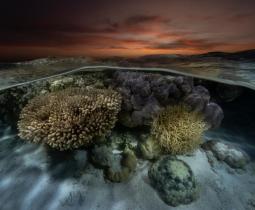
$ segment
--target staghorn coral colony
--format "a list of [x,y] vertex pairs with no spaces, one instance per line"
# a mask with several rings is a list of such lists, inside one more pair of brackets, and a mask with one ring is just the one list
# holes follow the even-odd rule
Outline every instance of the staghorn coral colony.
[[186,106],[182,105],[175,105],[173,106],[169,106],[167,107],[155,117],[152,124],[151,135],[155,142],[156,140],[164,153],[175,154],[184,154],[192,151],[197,148],[201,143],[202,134],[206,129],[206,124],[203,120],[202,116],[198,112],[190,111]]
[[103,170],[105,178],[112,182],[119,182],[128,181],[136,172],[137,165],[147,160],[156,160],[149,169],[148,176],[152,185],[158,192],[163,201],[169,205],[175,206],[190,203],[198,197],[198,188],[192,171],[186,163],[178,159],[174,155],[186,154],[198,149],[203,139],[203,132],[208,129],[217,128],[223,119],[223,112],[221,108],[211,97],[209,91],[205,87],[195,83],[192,77],[173,76],[151,73],[116,71],[104,75],[88,77],[68,76],[51,81],[40,90],[36,90],[37,96],[29,100],[21,110],[18,123],[19,137],[34,143],[42,143],[60,151],[81,148],[88,150],[89,160],[96,167]]

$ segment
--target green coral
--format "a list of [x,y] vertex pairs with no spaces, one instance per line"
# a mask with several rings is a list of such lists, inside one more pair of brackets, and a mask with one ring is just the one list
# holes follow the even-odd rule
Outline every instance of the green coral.
[[163,152],[170,154],[181,154],[191,152],[197,148],[198,148],[201,143],[201,139],[203,132],[207,129],[206,124],[203,120],[202,116],[196,112],[189,110],[186,106],[182,105],[176,105],[174,106],[168,106],[155,117],[152,123],[151,133],[151,137],[157,142],[161,148]]
[[44,143],[58,150],[68,150],[77,148],[83,146],[88,146],[92,144],[96,137],[103,136],[113,128],[117,119],[117,115],[120,109],[121,101],[121,96],[115,91],[109,89],[81,88],[68,88],[63,90],[50,93],[36,97],[28,102],[21,112],[18,124],[19,134],[20,137],[29,141],[37,143]]
[[133,151],[129,150],[124,151],[122,155],[121,162],[121,166],[119,170],[117,170],[111,167],[105,169],[105,177],[109,180],[113,182],[123,182],[128,180],[131,174],[135,171],[137,164],[137,159]]
[[188,204],[197,199],[199,191],[199,188],[195,180],[193,173],[188,165],[183,161],[171,156],[167,156],[162,158],[153,164],[148,173],[152,185],[158,192],[163,201],[169,205],[173,206],[177,206],[183,204]]

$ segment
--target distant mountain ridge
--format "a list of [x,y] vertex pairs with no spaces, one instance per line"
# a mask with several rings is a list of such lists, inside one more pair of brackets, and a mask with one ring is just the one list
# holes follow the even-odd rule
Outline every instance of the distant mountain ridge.
[[193,55],[190,57],[202,57],[206,58],[211,57],[228,59],[233,60],[255,60],[255,49],[251,49],[251,50],[240,51],[236,52],[210,52],[203,54],[197,55]]

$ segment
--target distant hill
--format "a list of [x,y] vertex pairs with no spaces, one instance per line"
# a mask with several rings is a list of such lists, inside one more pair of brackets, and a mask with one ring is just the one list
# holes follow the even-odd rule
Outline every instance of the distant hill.
[[161,54],[147,55],[136,58],[134,58],[124,59],[128,62],[141,64],[144,63],[155,63],[166,64],[178,62],[183,62],[187,61],[191,62],[202,61],[226,60],[239,61],[251,61],[255,62],[255,49],[250,50],[242,51],[230,53],[226,52],[209,52],[204,54],[190,55],[169,54]]
[[211,52],[203,54],[197,55],[193,55],[190,57],[197,58],[213,58],[211,57],[217,58],[221,58],[231,60],[250,60],[255,61],[255,49],[250,49],[252,50],[248,50],[236,52],[231,53],[225,52]]

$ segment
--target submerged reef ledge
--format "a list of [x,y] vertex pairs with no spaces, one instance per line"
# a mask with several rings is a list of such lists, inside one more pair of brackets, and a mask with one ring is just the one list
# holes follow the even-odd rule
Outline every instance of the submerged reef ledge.
[[[114,71],[112,72],[82,73],[62,76],[32,83],[22,86],[17,86],[0,92],[0,104],[2,108],[0,112],[2,122],[10,124],[16,129],[21,140],[28,140],[27,144],[34,143],[50,148],[53,152],[78,150],[86,150],[89,162],[96,168],[102,171],[106,182],[128,182],[137,172],[137,168],[146,163],[152,165],[148,171],[146,176],[150,179],[150,183],[167,205],[176,206],[190,203],[199,198],[199,185],[189,165],[175,155],[191,155],[198,151],[203,141],[203,135],[206,130],[214,129],[219,127],[224,117],[223,111],[217,100],[217,95],[210,94],[205,82],[189,77],[138,72],[124,71]],[[249,161],[245,154],[233,150],[230,146],[219,145],[219,143],[203,145],[207,155],[211,154],[219,160],[225,162],[234,168],[243,169]],[[229,154],[226,158],[223,154]]]

